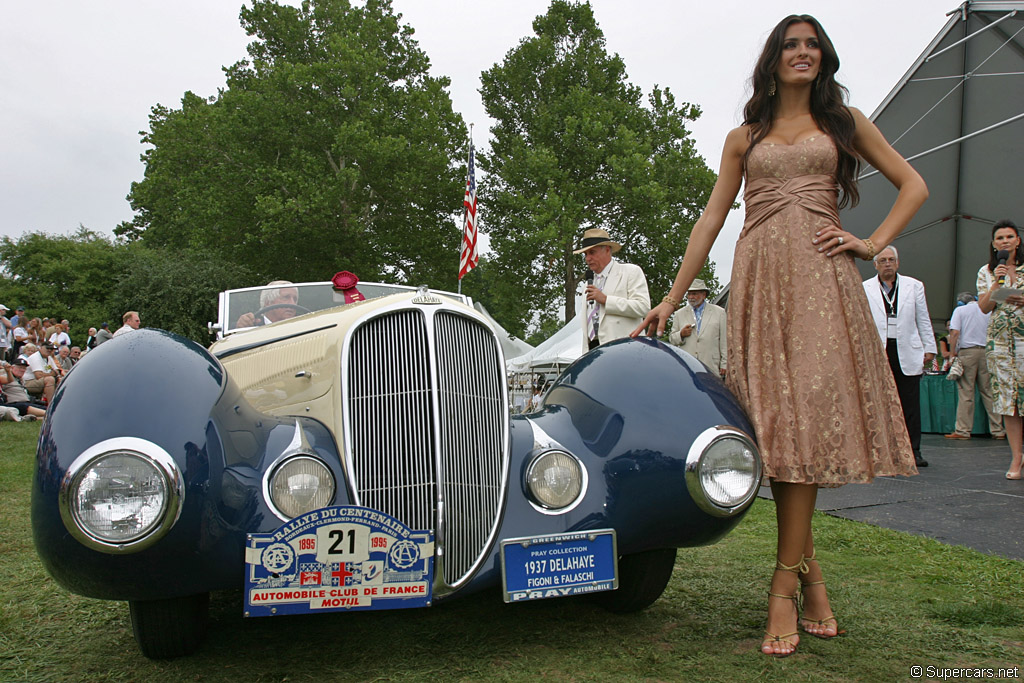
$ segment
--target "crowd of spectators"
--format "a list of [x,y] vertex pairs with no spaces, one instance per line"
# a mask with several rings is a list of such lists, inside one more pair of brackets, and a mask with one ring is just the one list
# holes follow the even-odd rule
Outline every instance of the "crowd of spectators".
[[[102,323],[99,328],[90,327],[82,344],[74,344],[70,322],[66,319],[29,317],[22,305],[12,310],[0,303],[0,420],[38,419],[44,417],[46,408],[59,384],[89,352],[114,337],[107,323]],[[122,318],[123,326],[117,331],[119,335],[140,328],[141,322],[138,312],[129,310]]]

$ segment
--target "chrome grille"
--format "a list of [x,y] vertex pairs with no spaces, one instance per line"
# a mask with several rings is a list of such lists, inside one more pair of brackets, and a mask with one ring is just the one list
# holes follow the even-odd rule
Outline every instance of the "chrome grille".
[[[351,332],[346,369],[346,440],[351,478],[359,504],[393,515],[413,529],[435,529],[440,571],[445,584],[454,587],[464,580],[488,548],[494,534],[502,502],[507,415],[502,360],[493,333],[478,321],[434,307],[391,311],[365,321]],[[432,350],[437,364],[431,364]]]
[[414,530],[433,529],[436,503],[436,475],[433,433],[433,410],[430,388],[430,362],[423,317],[416,311],[402,311],[383,317],[373,318],[358,329],[352,340],[348,362],[350,456],[359,504],[384,512],[397,518]]
[[506,418],[504,382],[501,360],[493,334],[484,326],[453,314],[441,313],[435,317],[438,373],[439,427],[442,481],[442,499],[448,522],[446,526],[444,577],[449,586],[456,583],[485,549],[500,510],[503,456],[502,426]]

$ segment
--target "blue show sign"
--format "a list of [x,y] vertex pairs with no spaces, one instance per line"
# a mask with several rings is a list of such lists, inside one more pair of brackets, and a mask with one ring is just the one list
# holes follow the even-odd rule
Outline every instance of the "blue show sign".
[[510,602],[572,595],[616,589],[618,585],[616,539],[614,530],[608,529],[526,538],[502,540],[501,564],[505,602]]
[[412,530],[393,517],[369,508],[353,506],[336,506],[316,510],[291,520],[270,534],[248,534],[246,552],[245,616],[264,616],[350,610],[375,610],[429,606],[432,592],[434,546],[433,531]]

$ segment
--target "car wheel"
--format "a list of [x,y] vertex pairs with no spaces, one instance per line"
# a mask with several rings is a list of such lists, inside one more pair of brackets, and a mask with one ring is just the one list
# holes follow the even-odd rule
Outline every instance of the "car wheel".
[[129,601],[129,607],[134,636],[143,655],[151,659],[164,659],[187,655],[194,653],[205,639],[209,601],[209,592],[188,597],[148,601]]
[[594,594],[595,601],[610,612],[625,613],[640,611],[655,602],[661,595],[669,582],[675,562],[677,549],[673,548],[651,550],[635,554],[620,556],[618,562],[619,586],[617,590]]

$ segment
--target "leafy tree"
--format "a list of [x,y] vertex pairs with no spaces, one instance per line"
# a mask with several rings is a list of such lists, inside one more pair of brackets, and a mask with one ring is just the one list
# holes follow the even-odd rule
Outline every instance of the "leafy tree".
[[324,279],[344,268],[365,278],[453,287],[459,234],[454,218],[461,208],[466,130],[447,93],[448,79],[429,76],[429,61],[387,0],[368,0],[359,8],[347,0],[308,0],[299,7],[282,6],[270,0],[257,0],[241,10],[241,24],[254,39],[248,48],[250,59],[226,68],[227,87],[209,100],[186,92],[178,109],[154,106],[143,142],[152,146],[144,154],[145,178],[132,186],[129,199],[138,217],[114,232],[153,247],[186,246],[222,255],[224,259],[300,281]]
[[[490,153],[482,157],[481,166],[489,173],[479,191],[493,255],[493,273],[498,283],[494,296],[519,304],[517,321],[501,319],[508,329],[520,331],[527,325],[541,325],[555,313],[552,302],[563,301],[566,321],[575,314],[575,293],[586,269],[581,257],[571,253],[586,228],[603,227],[624,246],[619,257],[644,268],[655,303],[668,291],[693,224],[706,204],[716,177],[696,152],[686,124],[701,114],[697,105],[677,104],[670,90],[655,88],[644,105],[640,90],[627,82],[624,62],[616,55],[609,55],[589,3],[553,0],[547,13],[534,21],[535,36],[523,39],[501,62],[482,74],[481,92],[488,114],[496,120]],[[516,308],[491,299],[487,305],[495,311],[510,311]],[[703,278],[715,282],[710,263],[702,272]]]
[[53,236],[38,232],[30,232],[15,240],[7,237],[0,239],[0,300],[9,306],[25,305],[28,316],[67,318],[72,325],[71,336],[76,343],[84,340],[87,328],[114,318],[108,300],[123,266],[126,247],[81,226],[75,234]]
[[151,249],[143,245],[118,243],[82,227],[73,235],[52,236],[42,233],[27,233],[17,240],[0,239],[0,301],[9,306],[24,305],[29,316],[67,318],[72,325],[71,334],[74,343],[84,343],[88,328],[107,321],[116,329],[125,310],[139,310],[145,327],[157,327],[179,333],[203,344],[210,342],[207,323],[217,317],[217,294],[221,291],[265,281],[264,277],[246,268],[231,264],[211,253],[174,249]]
[[206,346],[212,340],[206,323],[218,320],[217,295],[223,290],[252,285],[263,280],[246,267],[226,263],[220,258],[207,252],[167,249],[151,249],[133,244],[126,255],[124,267],[109,298],[109,306],[117,312],[118,327],[123,311],[138,310],[144,326],[164,329],[190,338]]

